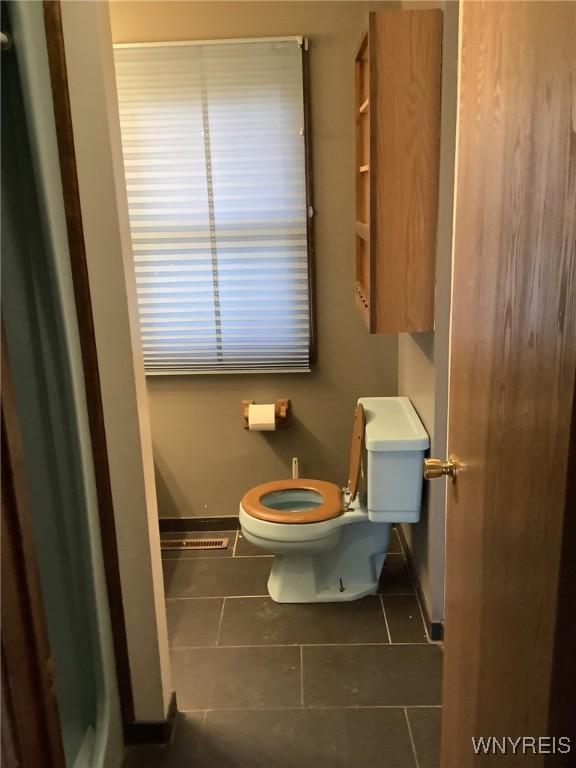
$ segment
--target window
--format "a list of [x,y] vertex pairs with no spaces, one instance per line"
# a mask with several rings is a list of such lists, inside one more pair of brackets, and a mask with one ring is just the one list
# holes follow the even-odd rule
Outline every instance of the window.
[[281,39],[115,45],[115,59],[122,139],[145,371],[149,374],[240,372],[308,372],[310,361],[311,321],[306,146],[303,71],[304,47],[300,38]]

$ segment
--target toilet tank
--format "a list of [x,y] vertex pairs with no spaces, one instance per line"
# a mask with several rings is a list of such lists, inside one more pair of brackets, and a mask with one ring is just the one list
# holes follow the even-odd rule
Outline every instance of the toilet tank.
[[420,519],[423,474],[423,457],[429,446],[429,437],[408,397],[367,397],[357,400],[363,405],[366,419],[365,442],[367,453],[367,506],[369,519],[374,522],[416,522]]

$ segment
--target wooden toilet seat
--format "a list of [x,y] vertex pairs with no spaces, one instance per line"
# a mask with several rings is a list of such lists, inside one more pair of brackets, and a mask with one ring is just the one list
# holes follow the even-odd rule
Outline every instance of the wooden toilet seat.
[[[297,524],[321,522],[335,518],[343,514],[342,489],[333,483],[311,479],[284,479],[286,480],[271,481],[254,487],[243,496],[241,503],[243,510],[252,517],[269,522],[288,524]],[[363,406],[359,403],[355,409],[350,458],[348,485],[347,489],[350,495],[350,501],[354,500],[358,491],[360,478],[362,454],[364,449],[365,417]],[[268,494],[292,490],[308,490],[318,493],[322,498],[322,503],[318,506],[303,510],[275,509],[264,504],[261,500]]]
[[[311,479],[284,479],[286,480],[271,481],[257,486],[248,491],[242,499],[241,504],[244,511],[252,517],[269,522],[288,524],[297,524],[321,522],[340,516],[343,512],[342,493],[341,489],[335,484],[324,481]],[[318,493],[322,498],[322,503],[318,506],[309,509],[293,511],[275,509],[265,505],[262,501],[263,497],[269,494],[291,490],[306,490]]]

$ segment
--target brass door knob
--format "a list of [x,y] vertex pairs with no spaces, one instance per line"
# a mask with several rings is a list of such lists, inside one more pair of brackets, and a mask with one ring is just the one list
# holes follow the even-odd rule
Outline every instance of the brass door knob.
[[458,463],[453,456],[449,456],[448,460],[444,461],[437,459],[424,459],[424,477],[426,480],[430,480],[447,476],[451,477],[453,482],[455,482],[458,471]]

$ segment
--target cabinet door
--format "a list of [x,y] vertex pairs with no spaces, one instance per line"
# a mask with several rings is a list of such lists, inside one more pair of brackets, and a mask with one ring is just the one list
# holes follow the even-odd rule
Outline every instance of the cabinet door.
[[370,20],[374,28],[376,79],[375,87],[376,199],[374,203],[377,234],[376,326],[379,332],[432,330],[434,326],[434,285],[438,188],[441,51],[441,12],[437,10],[374,13]]
[[357,190],[356,227],[356,292],[370,332],[379,333],[428,331],[434,328],[434,294],[440,124],[440,104],[442,13],[438,10],[417,10],[370,13],[365,46],[360,48],[356,60],[357,73],[356,116],[357,133],[356,150],[356,186]]

